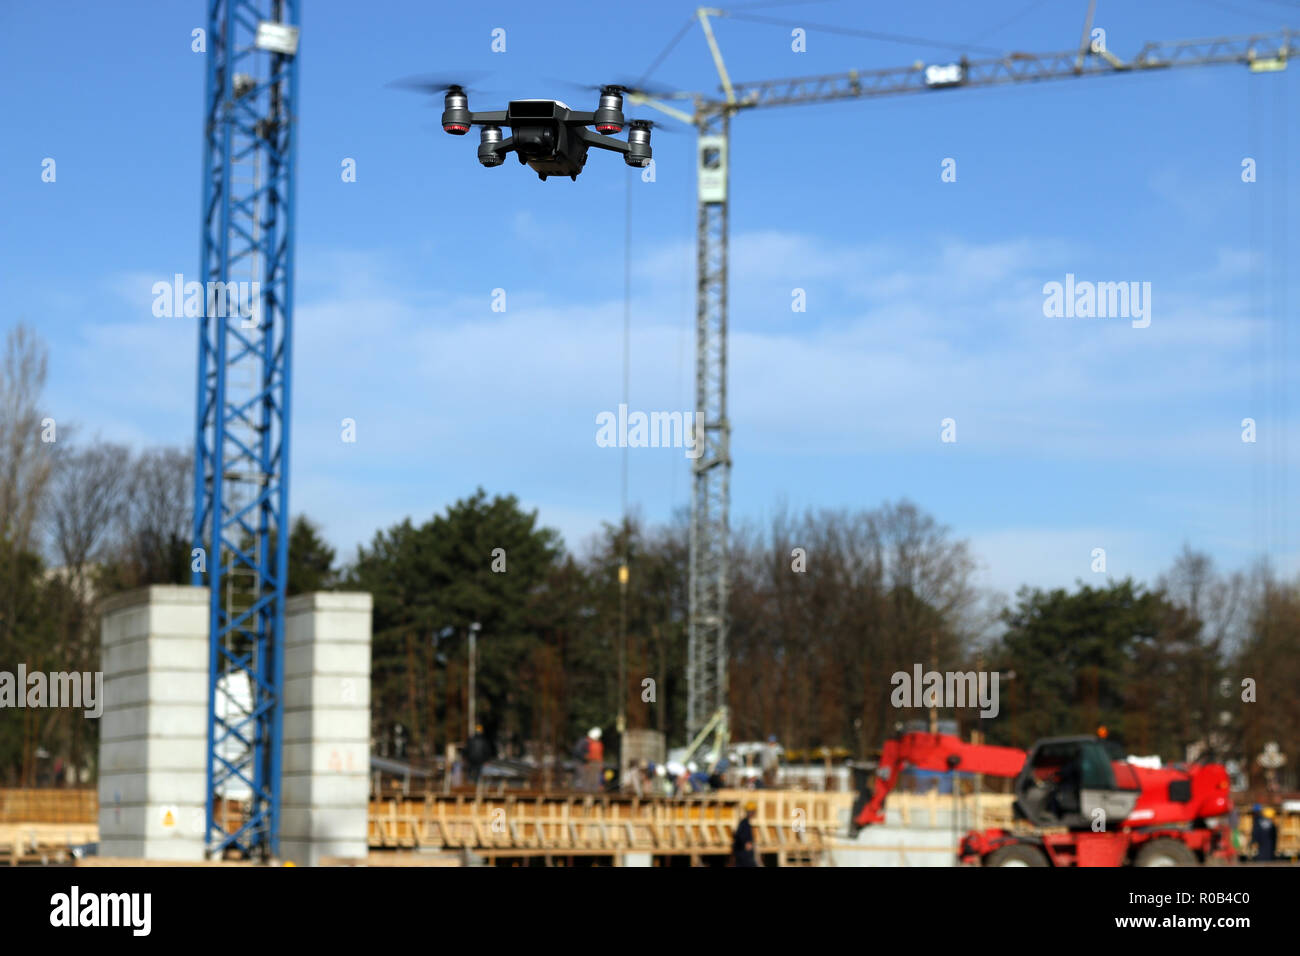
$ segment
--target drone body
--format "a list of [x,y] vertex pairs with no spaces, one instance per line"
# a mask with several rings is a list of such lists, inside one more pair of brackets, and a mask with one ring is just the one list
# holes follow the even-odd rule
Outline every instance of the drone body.
[[[652,155],[650,140],[651,123],[640,120],[625,121],[622,111],[622,87],[601,86],[598,108],[592,112],[573,110],[559,100],[535,99],[514,100],[503,110],[474,113],[469,110],[467,94],[462,86],[447,86],[442,121],[444,131],[453,135],[465,135],[473,125],[481,127],[478,160],[484,167],[494,167],[503,164],[507,153],[515,152],[521,164],[527,164],[544,181],[551,176],[567,176],[575,180],[585,166],[588,150],[593,147],[623,154],[626,164],[635,167],[649,166]],[[629,128],[626,142],[606,134],[621,132],[625,125]],[[503,138],[502,127],[508,127],[512,135]]]

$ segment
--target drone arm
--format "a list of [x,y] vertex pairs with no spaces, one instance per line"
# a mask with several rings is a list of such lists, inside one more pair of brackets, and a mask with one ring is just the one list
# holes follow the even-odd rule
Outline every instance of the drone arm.
[[597,133],[584,128],[577,128],[575,131],[579,137],[589,145],[627,155],[629,151],[629,146],[627,142],[613,137]]
[[507,120],[507,111],[503,110],[495,111],[471,112],[469,115],[469,125],[490,126],[500,126],[505,124]]
[[634,127],[630,132],[627,142],[582,128],[574,130],[587,145],[623,154],[626,165],[636,167],[645,167],[650,164],[652,156],[648,129],[639,129]]

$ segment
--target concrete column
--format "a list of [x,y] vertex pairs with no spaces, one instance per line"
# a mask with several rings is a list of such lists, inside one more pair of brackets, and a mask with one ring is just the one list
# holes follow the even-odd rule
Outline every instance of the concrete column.
[[204,859],[204,832],[208,675],[208,589],[182,586],[152,586],[113,597],[104,603],[101,630],[105,704],[100,725],[98,798],[101,856],[196,861]]
[[369,593],[319,593],[295,596],[286,603],[282,800],[280,855],[300,865],[316,865],[322,857],[364,858],[368,851],[371,624],[372,598]]

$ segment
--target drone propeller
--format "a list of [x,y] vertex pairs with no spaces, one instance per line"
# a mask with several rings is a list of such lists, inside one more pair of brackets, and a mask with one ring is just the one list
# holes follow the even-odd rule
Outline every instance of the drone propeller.
[[388,84],[389,87],[404,89],[436,95],[453,92],[484,94],[486,91],[474,85],[491,73],[487,71],[458,71],[453,73],[420,74],[396,80]]
[[655,83],[634,81],[624,77],[622,82],[618,82],[609,85],[616,87],[625,94],[638,95],[651,98],[660,99],[674,98],[680,95],[681,91],[665,85]]
[[[468,97],[471,90],[469,85],[488,74],[482,71],[463,71],[456,74],[424,74],[393,81],[389,86],[435,95],[443,95],[442,125],[444,132],[455,135],[464,135],[469,131],[473,122],[473,113],[469,110]],[[477,88],[472,91],[480,95],[486,91]]]
[[667,125],[661,121],[645,119],[629,119],[628,126],[632,128],[637,128],[652,129],[659,133],[667,133],[673,135],[678,135],[683,131],[677,124]]
[[660,120],[628,120],[628,129],[635,129],[639,128],[649,130],[654,130],[656,137],[665,133],[674,137],[680,137],[684,128],[675,119],[664,122]]
[[548,77],[547,81],[578,91],[603,93],[607,92],[616,92],[622,95],[639,95],[654,98],[665,98],[673,96],[679,92],[668,87],[648,84],[639,84],[625,78],[621,81],[599,84],[579,83],[564,79]]

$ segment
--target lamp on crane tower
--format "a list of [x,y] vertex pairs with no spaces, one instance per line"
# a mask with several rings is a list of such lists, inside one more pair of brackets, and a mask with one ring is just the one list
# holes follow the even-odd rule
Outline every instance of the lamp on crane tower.
[[271,21],[259,21],[254,42],[257,48],[265,51],[292,56],[296,55],[299,39],[299,27]]
[[964,81],[966,74],[966,69],[963,63],[952,63],[948,64],[932,64],[924,68],[924,77],[927,87],[934,88],[941,88],[961,85]]
[[721,203],[726,201],[727,183],[727,139],[722,135],[701,135],[698,139],[698,179],[699,201],[703,203]]

